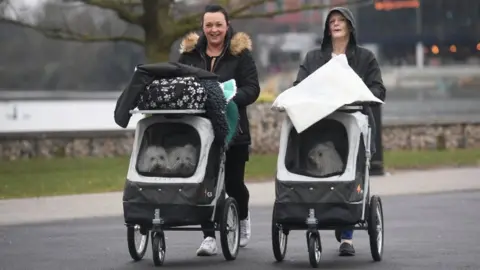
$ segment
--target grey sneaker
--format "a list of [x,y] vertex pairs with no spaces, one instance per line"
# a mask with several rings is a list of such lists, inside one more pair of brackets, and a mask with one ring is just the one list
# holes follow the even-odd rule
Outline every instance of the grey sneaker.
[[352,244],[350,244],[346,242],[345,242],[340,245],[339,250],[340,256],[354,256],[355,254],[355,250]]

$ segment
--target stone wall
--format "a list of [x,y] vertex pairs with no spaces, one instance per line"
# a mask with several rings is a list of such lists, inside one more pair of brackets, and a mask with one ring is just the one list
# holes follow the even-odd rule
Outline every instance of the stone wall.
[[[18,134],[0,135],[0,160],[12,160],[36,157],[44,158],[57,157],[74,157],[87,156],[108,157],[124,155],[129,155],[131,151],[134,133],[131,129],[121,131],[99,132],[52,133],[38,134]],[[459,121],[454,123],[443,122],[431,123],[383,123],[383,132],[382,136],[384,149],[388,150],[397,149],[443,149],[466,148],[480,148],[480,119],[476,122],[463,122]],[[253,153],[277,153],[281,125],[284,115],[270,110],[270,104],[256,104],[249,109],[251,130],[253,138]]]

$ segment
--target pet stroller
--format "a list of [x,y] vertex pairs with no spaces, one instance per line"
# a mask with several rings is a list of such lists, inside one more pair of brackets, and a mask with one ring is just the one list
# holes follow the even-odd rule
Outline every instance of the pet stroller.
[[313,268],[318,267],[322,252],[321,238],[318,230],[335,230],[336,239],[340,242],[341,231],[347,229],[368,231],[372,256],[375,261],[381,261],[383,252],[383,215],[382,202],[379,196],[370,196],[369,168],[370,164],[370,136],[371,132],[364,106],[357,104],[351,104],[340,108],[298,134],[288,115],[282,125],[275,183],[276,195],[272,217],[272,245],[274,256],[277,261],[282,261],[285,257],[289,232],[293,230],[306,230],[306,236],[310,263]]
[[[220,231],[220,238],[223,254],[226,260],[235,260],[239,249],[239,229],[238,206],[233,198],[226,198],[224,186],[224,172],[226,143],[233,137],[238,113],[235,103],[224,100],[223,105],[216,108],[207,102],[213,94],[204,94],[205,88],[197,82],[207,79],[227,94],[226,84],[220,85],[211,74],[195,68],[175,63],[164,63],[160,64],[138,66],[130,84],[119,99],[115,113],[115,119],[118,125],[127,126],[124,117],[134,114],[142,114],[147,116],[137,122],[135,133],[134,142],[124,189],[123,200],[124,218],[127,229],[128,251],[135,261],[141,260],[145,255],[149,239],[151,237],[153,259],[155,267],[163,265],[166,253],[165,231],[201,231],[200,225],[207,221],[214,221],[214,231]],[[220,122],[227,125],[229,129],[228,133],[222,133],[214,124]],[[175,101],[171,99],[161,106],[159,100],[175,97]],[[216,112],[224,119],[212,119]],[[188,101],[192,93],[197,93],[191,100],[198,103]],[[218,134],[223,135],[224,141],[218,138]],[[218,111],[208,113],[213,109]],[[130,114],[125,114],[126,108]],[[139,108],[132,111],[132,107]]]

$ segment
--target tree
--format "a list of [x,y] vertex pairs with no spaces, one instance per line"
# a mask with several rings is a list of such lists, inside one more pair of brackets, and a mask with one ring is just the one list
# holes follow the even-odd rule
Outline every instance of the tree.
[[[0,0],[0,12],[4,11],[0,17],[0,22],[33,29],[50,38],[88,43],[97,42],[130,42],[143,47],[146,58],[150,62],[168,61],[171,47],[174,42],[186,34],[199,28],[202,12],[196,11],[190,11],[192,0],[63,0],[62,4],[75,5],[75,7],[93,7],[109,11],[129,26],[135,26],[142,30],[143,36],[138,36],[122,34],[112,35],[100,35],[94,31],[86,31],[80,27],[68,24],[68,20],[52,22],[53,26],[47,26],[36,23],[34,18],[15,13],[16,7],[12,5],[15,0]],[[301,5],[297,8],[285,10],[278,9],[277,11],[256,13],[254,10],[270,2],[275,4],[278,0],[211,0],[202,2],[215,2],[222,5],[228,9],[232,20],[259,18],[271,18],[278,15],[316,9],[328,8],[330,6],[324,4],[306,5]],[[345,0],[346,5],[371,4],[372,0]],[[8,14],[5,10],[9,10]],[[91,19],[98,19],[97,17]]]

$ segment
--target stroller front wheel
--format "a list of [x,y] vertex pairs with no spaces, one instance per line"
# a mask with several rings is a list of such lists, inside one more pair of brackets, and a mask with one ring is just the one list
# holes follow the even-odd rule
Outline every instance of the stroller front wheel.
[[322,249],[320,236],[318,233],[314,233],[308,232],[308,244],[308,248],[310,265],[314,268],[317,268],[319,265],[321,257]]
[[164,262],[166,253],[166,246],[164,232],[162,231],[160,232],[152,232],[152,249],[153,261],[155,266],[162,266]]
[[[127,228],[127,240],[128,248],[130,255],[134,261],[138,261],[142,259],[144,256],[146,252],[148,244],[149,237],[148,232],[144,233],[141,227],[142,226],[135,224],[137,225],[128,225]],[[138,245],[137,241],[139,241]]]
[[236,202],[231,196],[225,200],[224,205],[222,211],[220,222],[220,238],[222,251],[224,256],[226,260],[230,261],[236,259],[239,250],[240,238],[240,225],[238,211],[238,207]]

